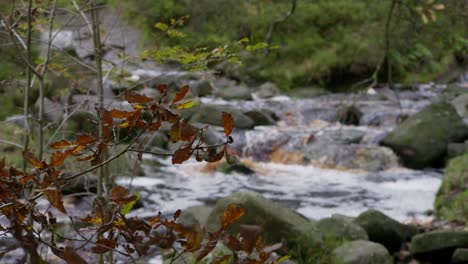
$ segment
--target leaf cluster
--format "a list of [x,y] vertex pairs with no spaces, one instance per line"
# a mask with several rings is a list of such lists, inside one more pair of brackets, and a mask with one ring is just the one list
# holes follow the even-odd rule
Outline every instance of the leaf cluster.
[[[227,228],[245,214],[245,209],[237,205],[229,205],[222,214],[220,229],[211,233],[206,232],[199,227],[190,227],[178,222],[181,211],[176,211],[171,219],[165,219],[160,212],[152,217],[141,218],[127,216],[137,200],[140,194],[131,194],[129,190],[121,186],[116,186],[109,191],[106,197],[96,197],[92,211],[84,217],[74,216],[67,211],[62,190],[74,179],[103,166],[128,151],[137,152],[140,160],[144,151],[140,148],[135,148],[142,133],[158,131],[164,123],[168,123],[171,128],[169,133],[171,142],[180,143],[180,147],[171,155],[173,164],[181,164],[194,155],[199,161],[215,162],[225,157],[230,160],[227,144],[232,143],[233,117],[228,113],[222,112],[221,119],[227,142],[214,146],[206,146],[203,141],[203,134],[206,128],[199,128],[186,123],[180,115],[180,111],[192,107],[194,102],[185,98],[190,88],[184,85],[174,96],[169,95],[167,85],[159,85],[160,95],[156,98],[151,98],[129,90],[123,97],[132,106],[132,110],[101,110],[99,114],[103,132],[101,137],[90,134],[78,134],[75,140],[63,140],[52,143],[49,147],[56,151],[46,160],[40,160],[31,150],[24,150],[23,155],[24,159],[32,168],[22,171],[12,166],[7,167],[4,159],[0,161],[0,215],[7,219],[7,226],[0,226],[0,235],[12,235],[26,252],[35,260],[31,263],[45,263],[39,252],[41,247],[46,247],[54,254],[68,263],[88,263],[80,252],[87,249],[97,255],[115,252],[134,261],[134,258],[146,255],[155,248],[176,250],[175,258],[186,252],[194,255],[197,263],[204,259],[215,247],[218,241],[224,241],[233,252],[236,260],[245,252],[249,253],[249,263],[264,263],[276,247],[265,247],[257,229],[242,229],[239,239],[226,233]],[[115,129],[127,128],[136,132],[137,136],[119,153],[108,158],[103,154],[110,148],[122,143],[115,135]],[[60,167],[67,158],[74,158],[76,162],[89,162],[90,168],[71,175],[61,171]],[[69,220],[74,230],[74,234],[62,235],[57,231],[59,225],[57,213]],[[42,196],[50,203],[46,210],[37,205]],[[213,259],[211,263],[221,263],[227,256]],[[7,252],[1,252],[1,256]]]

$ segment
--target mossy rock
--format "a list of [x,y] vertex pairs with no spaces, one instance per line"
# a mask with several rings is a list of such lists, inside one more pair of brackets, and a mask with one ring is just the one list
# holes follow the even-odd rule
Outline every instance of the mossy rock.
[[292,210],[281,206],[257,193],[251,192],[238,192],[219,200],[216,204],[208,219],[206,229],[211,232],[217,230],[220,226],[220,217],[226,207],[230,204],[241,204],[246,210],[246,214],[242,217],[230,227],[230,231],[237,233],[240,224],[244,224],[257,225],[263,228],[263,235],[267,243],[274,243],[283,242],[287,248],[300,248],[302,252],[310,253],[322,244],[322,239],[316,228],[315,224]]
[[321,233],[323,237],[335,237],[346,240],[350,241],[355,240],[368,240],[368,236],[365,230],[360,226],[345,218],[341,217],[335,217],[331,217],[322,219],[317,222],[317,230]]
[[334,119],[334,121],[336,121],[346,125],[359,125],[361,118],[363,114],[355,105],[351,105],[349,106],[341,106],[338,110]]
[[410,250],[415,258],[422,261],[429,261],[432,263],[450,263],[453,253],[458,248],[464,248],[468,247],[468,231],[434,231],[417,235],[411,240]]
[[451,264],[467,264],[468,262],[468,248],[459,248],[457,249],[456,249],[452,256]]
[[240,110],[233,107],[220,105],[216,105],[202,104],[190,119],[190,123],[201,123],[219,126],[222,126],[221,120],[221,116],[222,112],[228,112],[233,116],[234,120],[234,127],[239,128],[252,128],[255,124],[253,120],[247,116]]
[[337,248],[333,251],[332,264],[392,264],[393,260],[391,256],[385,247],[377,243],[372,242],[363,240],[358,240],[349,242]]
[[232,159],[234,159],[232,163],[224,162],[219,166],[217,170],[220,172],[227,174],[236,173],[238,173],[246,175],[254,174],[256,172],[251,168],[243,163],[237,158],[233,156]]
[[468,136],[468,128],[463,122],[461,118],[451,104],[444,102],[438,102],[427,107],[415,115],[410,117],[399,125],[381,141],[382,145],[387,146],[394,150],[406,166],[417,169],[428,167],[433,167],[441,165],[447,152],[447,145],[451,142],[463,142]]
[[468,197],[468,151],[464,155],[451,159],[445,170],[441,185],[437,193],[434,205],[436,211],[439,217],[446,220],[454,220],[456,219],[468,221],[468,203],[467,205]]
[[410,240],[412,236],[416,235],[419,232],[417,228],[413,226],[403,224],[391,218],[379,211],[375,210],[368,210],[357,217],[353,222],[364,228],[369,237],[369,240],[383,245],[391,252],[398,251],[403,243]]

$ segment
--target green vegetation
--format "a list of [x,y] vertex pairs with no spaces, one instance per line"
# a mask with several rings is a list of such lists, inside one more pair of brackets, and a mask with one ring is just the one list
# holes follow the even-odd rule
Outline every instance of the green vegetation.
[[[244,68],[239,77],[246,81],[263,82],[271,79],[285,89],[314,85],[326,86],[330,88],[345,87],[371,76],[374,70],[385,57],[385,22],[392,1],[341,0],[333,1],[320,0],[318,1],[298,1],[295,11],[289,18],[278,24],[271,37],[271,45],[276,48],[265,54],[261,52],[252,53],[244,58]],[[270,25],[275,21],[282,19],[290,9],[290,1],[282,0],[275,1],[183,0],[122,2],[110,0],[114,4],[123,6],[127,16],[138,26],[144,29],[145,43],[161,48],[170,46],[191,47],[216,47],[227,44],[233,45],[242,39],[248,38],[251,44],[265,41]],[[389,29],[389,37],[391,41],[389,57],[393,68],[392,74],[395,81],[402,82],[430,81],[446,70],[448,66],[455,63],[456,58],[466,58],[467,46],[465,27],[468,18],[462,13],[464,3],[455,0],[445,1],[444,9],[434,11],[437,19],[428,21],[418,12],[429,3],[413,0],[397,5]],[[156,28],[157,23],[170,24],[171,19],[177,19],[189,16],[177,29],[184,37],[171,37],[162,32],[160,26]],[[379,75],[384,82],[386,69],[382,67]]]
[[466,202],[468,198],[468,191],[466,188],[468,181],[468,152],[463,155],[452,159],[449,163],[445,171],[442,184],[437,194],[435,202],[435,209],[440,217],[447,220],[453,220],[457,219],[461,220],[468,221],[468,206]]

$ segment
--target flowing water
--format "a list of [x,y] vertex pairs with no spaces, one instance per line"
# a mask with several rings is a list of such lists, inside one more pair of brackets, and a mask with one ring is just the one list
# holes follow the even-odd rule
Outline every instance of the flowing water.
[[[369,208],[376,208],[399,220],[408,220],[412,218],[425,218],[425,212],[431,209],[435,194],[441,182],[441,172],[434,170],[409,170],[398,165],[397,158],[391,150],[378,146],[378,142],[393,128],[401,117],[411,115],[437,99],[440,92],[445,87],[428,84],[395,94],[384,89],[379,91],[371,90],[366,93],[354,94],[333,94],[307,99],[294,99],[284,96],[267,99],[255,98],[249,101],[225,101],[218,98],[202,98],[203,103],[230,105],[243,110],[266,109],[273,112],[280,118],[274,126],[256,127],[250,130],[235,130],[233,136],[235,141],[231,149],[256,171],[252,176],[235,173],[225,175],[204,164],[191,161],[179,166],[172,166],[169,160],[162,160],[163,168],[147,165],[145,177],[122,178],[119,183],[131,185],[135,191],[140,191],[145,208],[137,210],[134,214],[142,215],[146,212],[162,211],[166,213],[198,204],[213,204],[216,199],[237,191],[248,190],[256,191],[311,218],[321,218],[336,213],[354,216]],[[108,46],[121,47],[125,55],[138,56],[139,32],[127,25],[112,12],[103,10],[101,17],[106,34],[104,41]],[[114,54],[116,49],[112,49],[104,56],[114,64],[103,64],[108,71],[117,65],[124,67],[131,75],[130,79],[134,81],[157,78],[168,79],[185,75],[180,71],[158,67],[150,63],[132,65],[121,60],[119,54]],[[84,60],[93,52],[91,39],[86,36],[87,28],[79,24],[64,29],[57,35],[53,46],[60,49],[74,49],[79,57]],[[358,126],[347,126],[333,122],[339,106],[353,104],[364,113]],[[106,84],[113,84],[106,77]]]
[[[294,99],[284,96],[267,99],[256,98],[252,101],[226,101],[215,98],[201,99],[205,103],[229,105],[244,109],[268,109],[278,114],[279,120],[275,126],[256,127],[251,130],[236,130],[233,136],[235,140],[233,148],[240,156],[243,162],[255,170],[255,174],[243,175],[238,173],[224,174],[203,163],[190,161],[182,165],[172,166],[169,160],[161,160],[166,165],[161,168],[146,166],[146,177],[122,178],[119,183],[129,185],[141,192],[145,207],[134,213],[140,215],[148,211],[148,207],[165,212],[169,212],[200,204],[212,204],[219,198],[238,191],[248,190],[258,192],[310,218],[318,219],[337,213],[354,216],[370,208],[378,209],[399,220],[427,219],[426,211],[432,208],[435,195],[441,181],[441,172],[436,170],[409,170],[398,165],[397,159],[390,150],[378,146],[379,140],[395,126],[399,115],[412,115],[437,98],[441,88],[437,86],[425,85],[413,91],[400,93],[401,105],[391,100],[383,99],[382,95],[356,94],[352,95],[340,94],[327,95],[310,99]],[[332,121],[339,105],[353,103],[364,113],[359,126],[346,126]],[[375,150],[363,161],[356,161],[356,150]],[[309,158],[308,162],[304,162],[303,155],[306,151]],[[297,154],[301,154],[301,162],[294,161]],[[316,141],[312,145],[309,141],[311,137]],[[283,154],[278,159],[278,149]],[[154,159],[147,155],[145,159]]]

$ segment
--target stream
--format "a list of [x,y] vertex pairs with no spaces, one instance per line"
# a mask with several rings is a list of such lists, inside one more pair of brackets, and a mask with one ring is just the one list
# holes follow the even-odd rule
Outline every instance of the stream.
[[[243,162],[255,170],[255,174],[245,175],[238,173],[225,174],[211,169],[209,165],[192,161],[177,166],[171,165],[168,159],[160,160],[165,166],[156,170],[154,166],[145,165],[146,177],[121,178],[118,183],[133,187],[134,191],[140,191],[145,208],[135,210],[134,215],[152,214],[155,210],[168,213],[195,205],[203,204],[212,205],[217,199],[238,191],[255,191],[286,206],[294,209],[311,219],[319,219],[337,213],[354,216],[370,208],[378,209],[400,221],[425,220],[429,218],[427,211],[432,209],[435,195],[441,182],[441,171],[433,170],[412,170],[401,167],[392,151],[378,146],[379,140],[395,126],[397,118],[400,114],[412,115],[437,98],[442,87],[430,85],[421,85],[415,90],[400,93],[401,107],[396,103],[372,94],[331,94],[309,99],[294,99],[284,96],[280,96],[268,99],[255,98],[248,101],[227,101],[217,98],[202,98],[203,103],[230,105],[244,110],[257,109],[267,109],[272,111],[280,118],[275,126],[259,126],[249,130],[235,130],[233,147]],[[353,102],[363,113],[360,124],[356,126],[348,126],[332,121],[339,105]],[[364,159],[356,158],[357,152],[366,154]],[[303,162],[305,153],[309,162]],[[301,155],[300,162],[294,157]],[[149,160],[155,157],[143,156]],[[314,143],[308,142],[312,136]]]

